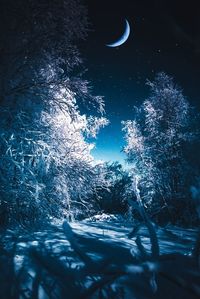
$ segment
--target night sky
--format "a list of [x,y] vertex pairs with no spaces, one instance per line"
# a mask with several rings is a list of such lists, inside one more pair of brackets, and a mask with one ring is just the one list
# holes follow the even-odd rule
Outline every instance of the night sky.
[[[200,16],[200,1],[160,0],[125,0],[121,1],[107,0],[85,0],[88,11],[91,30],[86,41],[81,44],[81,50],[88,70],[85,77],[90,80],[94,89],[94,93],[105,97],[107,116],[111,122],[109,126],[101,130],[97,143],[96,148],[93,152],[96,159],[109,160],[118,160],[122,161],[125,157],[120,152],[124,143],[123,136],[121,129],[121,120],[134,119],[133,110],[133,105],[140,105],[147,96],[149,92],[148,88],[145,84],[147,78],[152,80],[157,72],[164,71],[168,74],[174,77],[176,83],[180,85],[191,104],[200,107]],[[127,42],[118,48],[110,48],[104,45],[113,42],[119,38],[123,33],[125,28],[125,18],[129,21],[131,28],[131,33]]]

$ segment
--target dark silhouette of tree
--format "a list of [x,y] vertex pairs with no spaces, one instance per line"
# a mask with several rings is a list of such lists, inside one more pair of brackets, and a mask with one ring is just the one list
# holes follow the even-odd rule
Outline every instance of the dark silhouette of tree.
[[131,177],[129,173],[118,161],[111,163],[106,162],[102,166],[102,171],[104,176],[105,184],[99,184],[93,193],[93,195],[91,198],[91,202],[93,202],[94,209],[94,213],[102,212],[114,214],[117,213],[121,214],[125,214],[128,210],[128,206],[127,201],[130,196],[129,192],[131,181]]

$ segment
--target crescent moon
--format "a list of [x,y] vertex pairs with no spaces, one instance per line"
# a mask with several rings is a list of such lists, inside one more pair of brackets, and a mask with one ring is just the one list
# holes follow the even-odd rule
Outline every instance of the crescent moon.
[[126,18],[125,20],[126,24],[124,33],[123,34],[116,42],[110,44],[106,44],[106,46],[111,47],[116,47],[120,46],[126,42],[129,37],[130,33],[130,26],[128,21],[127,20]]

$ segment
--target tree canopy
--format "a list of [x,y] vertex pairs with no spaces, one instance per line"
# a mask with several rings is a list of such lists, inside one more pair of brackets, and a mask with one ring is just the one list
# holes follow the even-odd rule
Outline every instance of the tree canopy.
[[185,145],[191,143],[197,138],[196,132],[192,131],[191,122],[191,108],[188,101],[183,95],[181,89],[175,85],[172,78],[164,73],[159,73],[153,82],[146,82],[150,87],[151,92],[149,98],[145,100],[141,107],[135,109],[134,120],[123,122],[125,134],[125,138],[127,143],[124,149],[128,160],[133,166],[133,172],[141,190],[141,194],[144,205],[151,211],[152,215],[158,215],[163,209],[162,218],[167,218],[174,222],[178,219],[191,219],[191,215],[194,215],[193,206],[190,196],[190,185],[195,178],[189,162],[185,153]]
[[[85,38],[87,31],[87,15],[85,10],[78,0],[50,1],[16,0],[18,1],[2,1],[0,9],[0,36],[1,40],[0,71],[0,94],[1,100],[0,113],[1,117],[0,126],[1,137],[0,146],[1,162],[0,160],[1,209],[4,221],[16,220],[21,223],[51,215],[59,217],[65,209],[70,213],[70,201],[72,194],[86,194],[95,183],[96,179],[91,152],[94,145],[89,138],[95,138],[99,129],[107,124],[106,118],[102,116],[104,112],[104,103],[101,97],[92,95],[88,82],[82,79],[81,70],[84,69],[79,51],[76,45],[79,40]],[[87,107],[95,107],[96,115],[81,111],[83,106]]]

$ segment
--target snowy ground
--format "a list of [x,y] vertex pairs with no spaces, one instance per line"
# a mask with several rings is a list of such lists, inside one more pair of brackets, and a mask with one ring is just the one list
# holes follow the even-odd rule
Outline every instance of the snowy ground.
[[[196,239],[197,231],[193,229],[183,229],[171,226],[166,229],[160,228],[156,229],[160,247],[160,256],[157,261],[153,261],[148,257],[141,257],[141,251],[138,259],[138,247],[136,244],[136,236],[139,235],[146,251],[150,254],[151,248],[148,231],[143,225],[140,229],[131,239],[128,237],[132,229],[132,224],[108,219],[101,221],[93,221],[89,220],[70,223],[72,230],[67,225],[64,233],[62,224],[55,226],[49,227],[45,230],[32,233],[15,234],[17,233],[9,230],[4,237],[4,243],[9,244],[10,250],[12,252],[14,271],[18,273],[24,272],[24,280],[23,284],[29,285],[28,293],[19,298],[29,298],[30,289],[36,279],[38,267],[51,277],[50,282],[41,277],[41,284],[38,288],[39,299],[51,298],[60,299],[64,298],[67,291],[67,299],[92,298],[124,298],[128,299],[153,298],[166,298],[166,292],[170,286],[173,290],[169,298],[182,298],[186,299],[197,298],[200,293],[199,269],[196,269],[190,257]],[[154,276],[159,267],[160,272],[164,273],[162,278],[158,278],[158,286]],[[0,272],[7,270],[11,260],[9,257],[9,262],[0,265]],[[26,260],[30,253],[31,248],[31,255],[36,262],[37,266],[33,263]],[[55,293],[49,291],[51,283],[58,285],[55,288]],[[1,299],[9,299],[8,295],[4,296],[2,288],[0,291]],[[100,288],[103,293],[104,286],[107,297],[96,291]],[[173,262],[168,263],[168,256],[172,256]],[[26,278],[27,271],[33,282]],[[113,282],[118,280],[118,289]],[[171,280],[171,272],[176,273]],[[63,286],[62,293],[59,289],[60,285]],[[194,285],[190,282],[190,274]],[[119,286],[128,292],[122,291]],[[9,272],[14,272],[12,267]],[[135,295],[131,292],[134,288]],[[111,285],[110,289],[105,285]],[[189,272],[185,272],[186,267]],[[179,277],[183,272],[183,277]],[[75,285],[72,289],[73,282]],[[80,289],[84,289],[83,293]],[[59,284],[56,283],[59,279]]]

